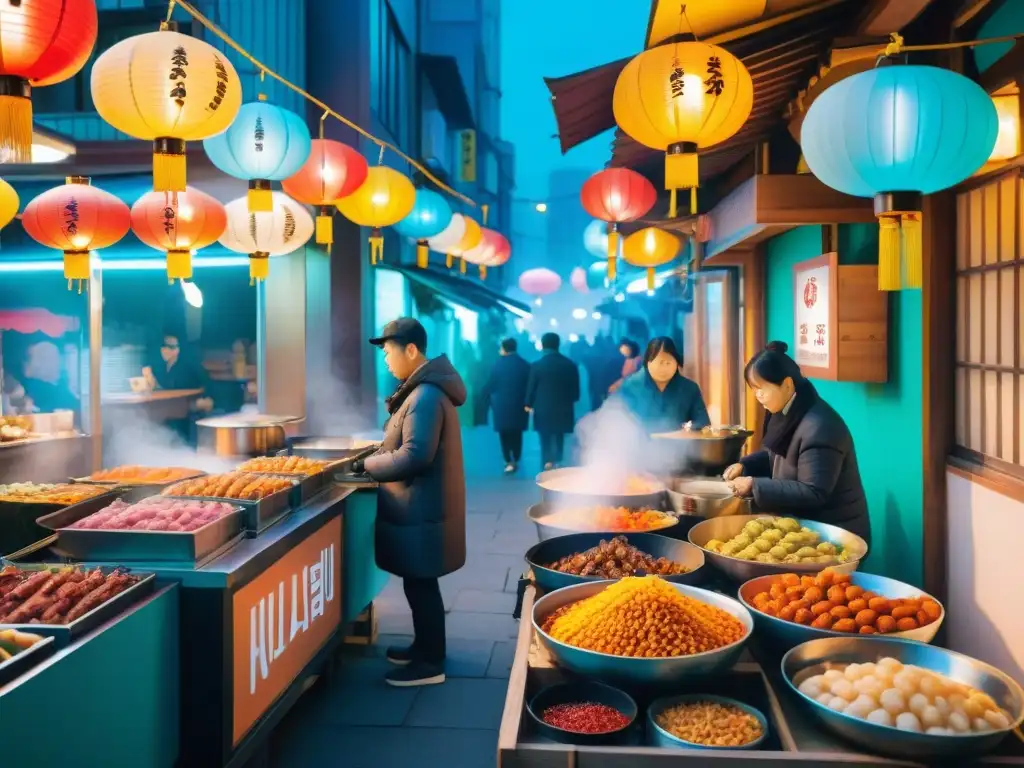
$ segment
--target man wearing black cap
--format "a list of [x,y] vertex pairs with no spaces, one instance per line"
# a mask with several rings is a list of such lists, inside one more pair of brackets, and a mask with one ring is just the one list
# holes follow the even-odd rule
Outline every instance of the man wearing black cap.
[[386,402],[389,415],[381,448],[353,468],[380,482],[376,526],[376,561],[380,568],[401,577],[413,617],[414,641],[410,647],[387,649],[387,660],[400,667],[386,676],[387,684],[403,687],[434,684],[445,682],[445,614],[438,578],[462,567],[466,557],[465,526],[465,483],[460,426],[456,409],[466,401],[467,391],[462,379],[444,354],[432,360],[426,359],[427,338],[425,328],[414,318],[401,318],[386,324],[381,335],[369,341],[384,350],[387,369],[401,382]]

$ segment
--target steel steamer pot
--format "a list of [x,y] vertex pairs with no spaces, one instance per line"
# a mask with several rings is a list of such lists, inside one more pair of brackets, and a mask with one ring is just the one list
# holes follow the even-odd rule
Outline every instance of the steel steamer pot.
[[224,457],[251,457],[273,455],[287,447],[289,438],[297,436],[304,421],[304,417],[242,414],[230,414],[203,419],[196,422],[198,431],[198,449],[202,452],[212,453]]
[[681,431],[651,434],[651,444],[659,465],[665,467],[673,476],[719,476],[728,466],[739,462],[745,442],[753,433],[739,427],[717,427],[718,433],[705,435],[698,431]]

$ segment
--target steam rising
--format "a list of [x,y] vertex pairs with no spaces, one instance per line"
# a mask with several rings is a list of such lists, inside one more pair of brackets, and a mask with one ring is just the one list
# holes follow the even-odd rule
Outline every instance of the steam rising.
[[178,434],[167,427],[148,418],[141,409],[118,408],[107,410],[104,415],[104,466],[137,465],[156,467],[175,466],[196,469],[210,473],[215,473],[233,470],[238,462],[232,459],[204,453],[198,453]]

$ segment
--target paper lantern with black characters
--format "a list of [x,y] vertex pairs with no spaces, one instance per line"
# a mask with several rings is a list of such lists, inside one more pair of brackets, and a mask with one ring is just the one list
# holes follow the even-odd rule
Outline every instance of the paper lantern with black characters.
[[169,29],[133,36],[115,44],[100,55],[93,65],[91,77],[92,96],[97,112],[109,124],[132,137],[154,142],[154,190],[180,192],[186,189],[186,142],[202,140],[225,131],[233,122],[241,106],[242,90],[237,73],[225,54],[204,41],[176,31]]
[[613,110],[616,123],[632,139],[647,147],[665,152],[665,186],[670,192],[670,217],[676,216],[676,189],[691,189],[690,213],[697,214],[696,190],[699,185],[698,152],[727,140],[739,131],[749,117],[753,104],[753,81],[744,64],[727,50],[712,44],[691,41],[671,43],[650,48],[633,58],[618,76],[613,95]]
[[608,278],[614,281],[616,274],[616,264],[619,248],[618,224],[635,220],[647,214],[656,202],[657,194],[651,182],[639,173],[625,168],[610,168],[595,173],[588,178],[581,190],[581,204],[588,214],[607,223],[607,244]]
[[227,216],[224,206],[215,198],[195,188],[189,187],[183,192],[174,194],[152,191],[142,196],[131,208],[131,224],[133,232],[145,244],[155,249],[166,253],[168,278],[171,283],[176,279],[184,280],[192,277],[192,253],[215,243],[225,231],[227,224]]
[[311,147],[311,136],[305,121],[294,112],[271,104],[260,98],[260,100],[243,104],[229,128],[222,133],[204,140],[204,148],[211,161],[218,169],[231,176],[248,181],[250,211],[267,211],[272,209],[271,182],[284,180],[298,172],[309,156]]
[[92,186],[89,177],[68,177],[64,185],[47,190],[30,201],[23,212],[21,221],[27,235],[43,246],[62,251],[64,255],[64,274],[70,288],[76,283],[80,293],[90,276],[90,252],[112,246],[122,239],[129,230],[131,222],[129,207],[113,194]]
[[623,242],[623,256],[625,261],[631,265],[646,268],[647,291],[655,290],[655,269],[672,261],[679,253],[682,243],[676,235],[654,227],[647,227],[628,236]]
[[8,0],[0,4],[0,163],[26,163],[31,161],[32,131],[32,88],[60,83],[76,75],[89,59],[97,39],[97,10],[94,0]]
[[408,215],[393,226],[400,235],[417,241],[417,265],[421,268],[427,268],[429,261],[429,250],[428,239],[442,233],[452,219],[452,211],[444,196],[434,191],[422,187],[417,189],[414,207]]
[[336,201],[352,194],[366,181],[368,165],[363,155],[351,147],[340,142],[328,139],[313,139],[307,160],[296,173],[282,182],[283,191],[297,201],[314,206],[318,209],[316,220],[316,243],[330,247],[333,242],[333,227],[332,220]]
[[272,191],[272,210],[268,212],[249,212],[247,197],[238,198],[224,205],[228,223],[218,242],[229,250],[247,254],[250,259],[250,284],[267,279],[269,272],[269,258],[290,253],[302,247],[313,236],[314,226],[312,217],[305,207],[281,192]]
[[879,289],[920,288],[923,282],[921,197],[959,184],[980,168],[990,156],[998,133],[998,116],[991,97],[972,80],[948,70],[930,66],[906,65],[884,58],[879,67],[844,78],[820,94],[807,112],[801,130],[802,153],[811,171],[825,184],[845,194],[874,198],[875,213],[879,221]]
[[383,237],[381,229],[395,224],[409,214],[415,205],[416,191],[411,181],[404,174],[382,165],[370,168],[363,184],[352,194],[335,202],[336,207],[347,218],[358,225],[372,228],[369,239],[371,264],[377,264],[383,255]]

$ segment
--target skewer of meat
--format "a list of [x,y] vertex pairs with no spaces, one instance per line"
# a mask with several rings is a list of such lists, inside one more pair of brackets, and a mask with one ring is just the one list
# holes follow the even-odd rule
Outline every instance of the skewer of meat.
[[74,607],[70,609],[65,617],[65,623],[71,623],[105,602],[116,593],[115,591],[121,579],[126,578],[122,575],[111,574],[101,586],[91,591],[77,603]]
[[48,582],[52,575],[51,571],[45,570],[34,574],[27,579],[10,593],[10,596],[19,600],[25,600],[32,596],[38,589]]
[[29,598],[20,606],[8,615],[7,621],[14,624],[23,623],[41,614],[57,600],[57,596],[52,593],[66,581],[70,573],[66,571],[51,574],[48,580]]

